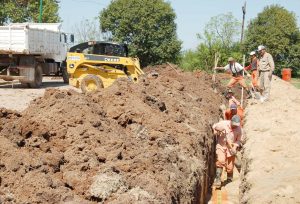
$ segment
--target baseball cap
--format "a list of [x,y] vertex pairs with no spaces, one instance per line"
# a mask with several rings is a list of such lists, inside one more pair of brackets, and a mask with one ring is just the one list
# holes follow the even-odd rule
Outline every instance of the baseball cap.
[[230,88],[229,90],[228,88],[227,93],[233,93],[233,92]]
[[230,107],[231,110],[236,109],[237,109],[237,105],[235,104],[231,104]]
[[228,62],[231,62],[236,60],[232,57],[229,57],[228,60]]
[[250,56],[256,55],[256,53],[257,52],[254,51],[250,52]]
[[234,115],[231,120],[231,124],[234,126],[240,126],[240,117],[238,115]]
[[265,46],[261,45],[259,46],[258,47],[258,51],[262,51],[261,50],[265,49]]

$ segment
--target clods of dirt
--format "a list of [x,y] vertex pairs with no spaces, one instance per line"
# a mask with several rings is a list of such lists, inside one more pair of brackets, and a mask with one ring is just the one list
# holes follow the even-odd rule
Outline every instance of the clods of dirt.
[[219,114],[218,108],[221,103],[221,96],[214,93],[211,87],[211,76],[203,73],[197,76],[193,73],[187,73],[165,66],[146,68],[147,73],[155,70],[155,77],[143,77],[138,84],[133,84],[125,79],[117,80],[112,86],[97,93],[84,95],[71,90],[62,90],[50,89],[46,91],[44,96],[34,100],[26,110],[21,113],[0,109],[0,200],[4,203],[95,203],[99,202],[108,203],[188,203],[205,200],[203,195],[211,181],[208,176],[214,171],[208,163],[212,153],[213,139],[211,132],[211,125],[218,120]]

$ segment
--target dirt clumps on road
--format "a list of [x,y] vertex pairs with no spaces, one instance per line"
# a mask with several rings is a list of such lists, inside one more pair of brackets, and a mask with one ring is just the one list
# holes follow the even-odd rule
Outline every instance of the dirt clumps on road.
[[213,92],[211,85],[211,77],[203,73],[198,74],[181,72],[166,66],[160,66],[146,69],[149,74],[155,70],[158,75],[143,78],[139,84],[133,84],[125,80],[118,80],[110,87],[100,92],[84,95],[71,90],[47,89],[44,96],[34,100],[26,110],[20,113],[1,109],[0,114],[0,201],[7,203],[93,203],[99,202],[120,203],[187,203],[200,201],[204,202],[206,191],[210,182],[209,177],[213,172],[212,165],[207,164],[214,154],[212,150],[213,137],[209,126],[218,120],[219,114],[218,108],[221,103],[221,97]]

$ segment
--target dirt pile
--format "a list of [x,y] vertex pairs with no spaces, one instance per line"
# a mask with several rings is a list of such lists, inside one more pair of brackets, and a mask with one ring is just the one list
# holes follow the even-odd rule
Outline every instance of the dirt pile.
[[211,77],[203,73],[186,73],[163,66],[152,68],[147,68],[147,72],[158,72],[158,77],[154,74],[141,80],[140,84],[132,84],[125,80],[118,80],[113,86],[95,94],[83,95],[71,90],[47,90],[44,96],[33,101],[29,107],[21,113],[14,112],[4,109],[0,110],[0,200],[5,203],[94,203],[98,202],[121,203],[184,203],[197,202],[200,198],[204,201],[208,184],[210,183],[209,176],[213,171],[212,166],[207,164],[212,157],[213,136],[211,134],[210,125],[218,120],[219,114],[218,108],[221,103],[221,97],[213,93],[211,86]]

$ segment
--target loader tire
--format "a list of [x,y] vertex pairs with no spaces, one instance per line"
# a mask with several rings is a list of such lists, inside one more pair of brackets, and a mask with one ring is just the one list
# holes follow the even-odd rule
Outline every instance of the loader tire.
[[69,83],[69,76],[67,70],[67,68],[66,67],[62,67],[61,70],[64,83],[67,83],[65,84]]
[[34,78],[34,82],[29,83],[29,87],[32,88],[40,88],[41,84],[42,86],[43,72],[42,66],[41,64],[37,64],[35,70]]
[[104,86],[103,87],[103,83],[101,79],[95,75],[90,74],[90,75],[85,76],[81,81],[81,89],[83,93],[87,93],[94,92],[101,90]]

